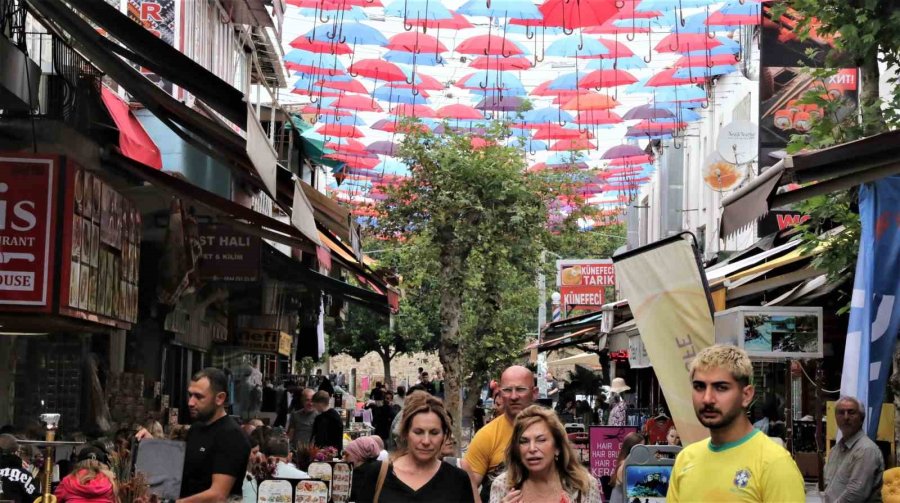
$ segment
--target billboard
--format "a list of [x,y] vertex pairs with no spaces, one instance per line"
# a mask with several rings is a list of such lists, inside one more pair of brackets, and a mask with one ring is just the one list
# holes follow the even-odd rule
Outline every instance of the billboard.
[[557,269],[557,281],[556,285],[560,292],[564,318],[570,311],[577,310],[597,311],[606,302],[607,290],[615,287],[615,270],[611,259],[565,259],[556,261]]
[[56,197],[60,166],[57,158],[19,155],[0,156],[0,305],[16,306],[49,310],[52,304],[54,268]]
[[[127,16],[161,39],[168,44],[176,48],[176,18],[178,7],[175,0],[127,0],[126,8]],[[145,68],[141,68],[141,73],[169,94],[174,95],[174,85],[149,71]]]

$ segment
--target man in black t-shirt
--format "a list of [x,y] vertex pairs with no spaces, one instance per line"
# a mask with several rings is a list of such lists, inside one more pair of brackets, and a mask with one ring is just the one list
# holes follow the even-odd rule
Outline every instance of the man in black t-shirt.
[[[186,503],[226,501],[230,495],[242,495],[242,479],[245,475],[250,453],[250,442],[235,420],[226,414],[225,407],[227,400],[227,377],[220,369],[208,368],[196,373],[192,378],[188,391],[188,407],[191,418],[195,421],[188,432],[186,443],[180,502]],[[139,438],[144,438],[143,430],[137,434]]]
[[333,408],[329,408],[330,397],[328,393],[323,391],[319,391],[312,397],[314,408],[320,412],[313,422],[312,437],[313,444],[318,447],[334,447],[340,456],[343,445],[343,424],[339,413]]
[[0,501],[12,501],[18,503],[31,503],[40,495],[38,481],[27,471],[23,468],[23,464],[17,453],[19,447],[16,438],[8,434],[1,434],[0,439]]

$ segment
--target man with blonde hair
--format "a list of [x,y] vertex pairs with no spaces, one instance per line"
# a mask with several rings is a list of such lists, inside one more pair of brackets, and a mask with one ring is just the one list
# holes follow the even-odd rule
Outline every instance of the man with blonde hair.
[[733,346],[717,345],[700,351],[690,365],[693,405],[699,421],[710,430],[710,438],[687,446],[678,454],[672,473],[666,498],[670,502],[708,501],[775,502],[804,502],[805,498],[803,479],[790,454],[752,426],[746,412],[754,397],[755,390],[751,382],[753,371],[750,359],[743,350]]

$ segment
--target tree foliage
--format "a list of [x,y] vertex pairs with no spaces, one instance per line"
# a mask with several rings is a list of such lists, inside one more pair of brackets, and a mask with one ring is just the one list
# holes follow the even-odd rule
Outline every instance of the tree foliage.
[[[450,128],[440,137],[412,125],[400,148],[400,157],[411,169],[410,179],[391,189],[383,205],[379,224],[380,232],[393,239],[401,238],[415,254],[400,271],[406,283],[413,278],[406,303],[413,315],[421,318],[421,326],[436,329],[439,336],[439,355],[445,371],[447,405],[457,428],[461,426],[460,388],[464,380],[474,387],[480,382],[483,374],[507,362],[521,350],[536,303],[533,279],[544,243],[548,201],[556,194],[542,179],[527,172],[522,150],[501,144],[507,133],[499,123],[478,136],[453,132]],[[477,394],[479,389],[470,389],[470,395]]]

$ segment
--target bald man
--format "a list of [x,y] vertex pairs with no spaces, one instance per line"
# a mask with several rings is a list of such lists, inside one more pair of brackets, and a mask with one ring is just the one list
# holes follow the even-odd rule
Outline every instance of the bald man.
[[[538,390],[535,385],[534,373],[522,366],[513,366],[506,369],[501,376],[499,388],[503,403],[503,415],[496,418],[478,431],[470,443],[462,463],[462,468],[468,472],[476,493],[480,495],[481,501],[485,502],[489,500],[490,486],[493,478],[505,469],[506,452],[512,437],[514,420],[519,413],[536,399]],[[479,492],[478,485],[482,486]]]

